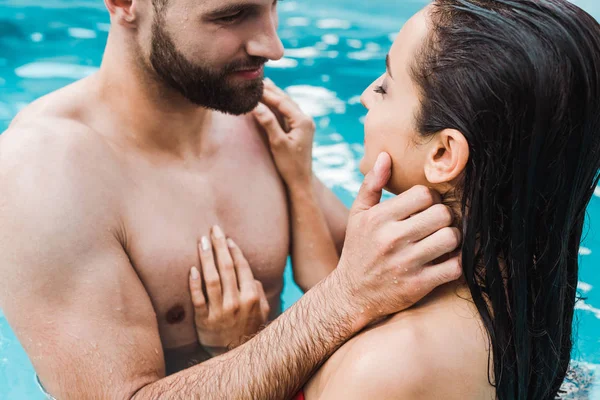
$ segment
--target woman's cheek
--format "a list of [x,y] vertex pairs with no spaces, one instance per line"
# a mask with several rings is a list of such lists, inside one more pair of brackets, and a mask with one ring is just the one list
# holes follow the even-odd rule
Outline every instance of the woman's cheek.
[[[376,149],[375,143],[372,143],[372,120],[373,113],[369,112],[365,118],[364,125],[364,153],[363,157],[360,162],[359,167],[360,170],[363,175],[366,175],[370,170],[374,164],[375,160],[373,154]],[[377,156],[375,154],[375,159]]]

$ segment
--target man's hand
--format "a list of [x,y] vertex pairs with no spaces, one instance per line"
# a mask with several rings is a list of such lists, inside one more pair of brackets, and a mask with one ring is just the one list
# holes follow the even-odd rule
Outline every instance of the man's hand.
[[[261,283],[255,279],[248,263],[239,247],[231,239],[227,239],[219,227],[214,227],[212,231],[212,244],[207,237],[203,236],[199,248],[201,273],[196,267],[192,267],[189,281],[192,300],[194,305],[196,329],[200,344],[213,356],[217,356],[240,345],[246,337],[256,334],[262,325],[267,322],[270,309],[266,296]],[[206,289],[206,297],[203,292],[202,281]]]
[[461,241],[460,230],[451,227],[453,216],[449,208],[440,204],[440,196],[432,190],[425,187],[415,187],[404,193],[380,204],[381,194],[391,175],[391,160],[388,154],[382,153],[378,158],[373,170],[367,175],[351,210],[346,239],[340,262],[334,273],[349,292],[349,298],[354,304],[358,304],[360,313],[359,324],[366,324],[381,317],[404,310],[418,301],[439,285],[458,279],[462,272],[457,255],[439,264],[432,264],[434,260],[450,253],[458,247]]

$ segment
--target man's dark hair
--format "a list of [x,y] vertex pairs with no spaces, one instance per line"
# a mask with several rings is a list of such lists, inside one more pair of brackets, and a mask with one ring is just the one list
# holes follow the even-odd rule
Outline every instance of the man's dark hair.
[[600,165],[600,26],[591,16],[566,0],[435,0],[431,13],[431,32],[412,69],[413,78],[421,90],[422,102],[417,119],[418,130],[426,137],[449,127],[462,132],[469,143],[470,157],[460,186],[463,230],[462,266],[473,299],[488,333],[492,351],[493,375],[490,379],[500,400],[554,399],[568,370],[572,346],[572,326],[578,279],[578,254],[587,205],[597,184]]

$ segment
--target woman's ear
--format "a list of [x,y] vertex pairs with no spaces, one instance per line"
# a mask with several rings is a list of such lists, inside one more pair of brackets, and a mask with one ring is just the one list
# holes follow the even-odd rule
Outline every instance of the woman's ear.
[[136,20],[136,16],[137,0],[104,0],[106,6],[114,22],[127,26],[131,27],[135,25]]
[[429,145],[430,149],[425,161],[424,171],[427,179],[430,183],[435,184],[449,183],[458,177],[464,170],[469,158],[469,148],[468,143],[462,133],[454,129],[445,129],[437,134]]

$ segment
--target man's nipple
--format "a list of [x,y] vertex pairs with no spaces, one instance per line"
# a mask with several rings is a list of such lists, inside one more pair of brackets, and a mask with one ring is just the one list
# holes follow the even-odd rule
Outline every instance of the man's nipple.
[[182,322],[185,318],[185,311],[182,305],[178,304],[177,304],[168,311],[166,315],[166,321],[170,324],[177,324]]

